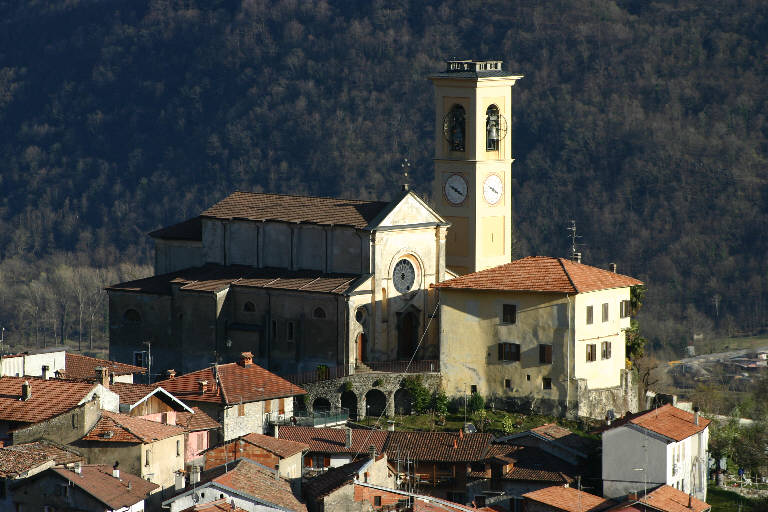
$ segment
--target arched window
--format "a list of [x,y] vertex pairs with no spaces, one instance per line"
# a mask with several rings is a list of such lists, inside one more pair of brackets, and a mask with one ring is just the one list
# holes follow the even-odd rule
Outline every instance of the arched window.
[[313,317],[317,319],[324,319],[326,318],[326,314],[325,310],[321,307],[316,307],[313,312]]
[[135,325],[141,323],[141,315],[137,310],[133,309],[129,309],[124,312],[123,319],[126,324],[130,324]]
[[466,130],[465,111],[463,107],[457,104],[453,106],[444,119],[444,124],[443,128],[445,137],[449,144],[450,151],[456,151],[465,152],[465,138]]
[[244,304],[244,308],[243,308],[245,312],[255,312],[255,306],[253,302],[249,301]]
[[500,123],[499,110],[496,105],[491,105],[487,108],[486,115],[486,151],[498,151],[499,147],[499,143],[501,136],[501,128]]

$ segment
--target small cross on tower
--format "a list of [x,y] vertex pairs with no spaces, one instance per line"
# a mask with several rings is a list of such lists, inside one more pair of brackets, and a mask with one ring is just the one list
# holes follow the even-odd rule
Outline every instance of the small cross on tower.
[[401,164],[401,166],[403,177],[402,191],[409,191],[409,185],[408,181],[409,171],[411,165],[408,158],[404,158]]

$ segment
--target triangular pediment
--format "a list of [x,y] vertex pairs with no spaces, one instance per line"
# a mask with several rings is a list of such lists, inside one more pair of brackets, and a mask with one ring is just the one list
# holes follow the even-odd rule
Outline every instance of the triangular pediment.
[[375,219],[371,223],[369,227],[373,229],[405,227],[411,226],[428,225],[448,225],[448,223],[418,196],[412,192],[405,192],[391,202],[389,206]]

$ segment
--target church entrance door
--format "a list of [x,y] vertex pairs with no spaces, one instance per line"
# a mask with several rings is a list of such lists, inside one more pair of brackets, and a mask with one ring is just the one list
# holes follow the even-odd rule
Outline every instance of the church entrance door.
[[357,338],[357,343],[356,341],[357,349],[357,361],[361,362],[365,362],[365,357],[367,341],[367,337],[365,333],[360,333]]
[[417,346],[418,340],[419,318],[417,314],[413,311],[408,311],[403,313],[399,314],[398,331],[398,359],[403,360],[410,360]]

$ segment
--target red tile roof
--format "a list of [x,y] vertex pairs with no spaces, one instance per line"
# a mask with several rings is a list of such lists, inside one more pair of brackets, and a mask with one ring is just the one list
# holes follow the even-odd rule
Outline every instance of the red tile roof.
[[107,411],[102,411],[102,416],[96,424],[81,440],[88,441],[135,443],[148,443],[183,434],[185,430],[179,426],[165,424],[141,418],[128,416],[123,414],[112,413]]
[[136,383],[128,383],[116,382],[110,385],[110,390],[111,390],[119,395],[121,404],[127,404],[134,405],[148,395],[156,390],[156,387],[151,385]]
[[194,413],[184,412],[178,412],[176,415],[176,424],[189,432],[219,428],[222,425],[208,415],[198,407],[192,407]]
[[268,451],[283,458],[289,457],[295,454],[310,449],[307,444],[286,439],[280,439],[269,436],[256,433],[252,433],[240,438],[245,441]]
[[[577,475],[583,472],[579,467],[569,464],[560,458],[535,447],[501,445],[495,444],[488,449],[487,460],[495,459],[504,464],[511,466],[503,476],[506,480],[551,482],[561,484],[566,484],[575,481]],[[483,477],[479,473],[472,476]]]
[[49,460],[53,461],[54,465],[64,465],[76,462],[86,462],[85,458],[80,455],[71,447],[60,445],[48,440],[34,441],[36,442],[17,444],[0,449],[0,476],[7,470],[14,470],[12,465],[7,465],[1,461],[4,458],[10,462],[18,455],[19,462],[29,464],[36,466],[40,456],[44,457],[46,461]]
[[271,289],[278,289],[319,293],[343,294],[355,280],[359,278],[359,274],[326,273],[310,270],[292,270],[269,268],[259,268],[243,265],[221,265],[210,263],[203,266],[190,268],[109,286],[106,290],[162,295],[171,295],[173,286],[178,286],[180,290],[203,292],[219,292],[231,286]]
[[[156,386],[161,386],[178,398],[184,401],[194,401],[220,403],[230,405],[242,402],[253,402],[268,399],[287,397],[306,394],[303,389],[255,364],[243,366],[239,363],[229,363],[207,368],[158,382]],[[207,381],[207,387],[206,391],[201,391],[200,381]]]
[[676,441],[680,441],[704,430],[709,425],[710,421],[700,415],[698,425],[694,424],[694,414],[674,407],[670,403],[656,409],[631,417],[628,421],[628,423],[634,424],[659,434]]
[[[94,389],[95,384],[89,382],[52,379],[46,380],[29,377],[0,377],[0,421],[8,421],[24,423],[35,423],[46,420],[74,408]],[[22,384],[26,381],[30,383],[31,396],[27,401],[22,400]]]
[[390,458],[395,457],[398,452],[403,457],[423,461],[470,462],[484,460],[494,435],[488,433],[461,434],[450,432],[406,432],[398,431],[390,433],[385,450]]
[[306,506],[295,497],[289,484],[284,478],[275,478],[275,471],[247,459],[237,459],[239,460],[202,472],[201,477],[201,484],[210,482],[214,482],[270,503],[295,511],[306,512]]
[[352,440],[351,447],[346,447],[346,431],[342,428],[319,428],[299,426],[281,426],[279,430],[279,438],[298,442],[308,445],[309,451],[323,453],[347,453],[354,454],[359,453],[363,455],[367,454],[371,445],[375,445],[377,453],[383,452],[389,432],[377,430],[352,429]]
[[602,510],[614,503],[604,498],[587,493],[573,488],[560,486],[553,486],[523,494],[523,497],[531,501],[542,503],[566,512],[589,512]]
[[204,211],[200,216],[223,219],[243,219],[259,221],[280,221],[294,223],[307,223],[325,225],[344,225],[362,229],[369,225],[389,204],[388,202],[287,195],[242,192],[237,191]]
[[439,283],[436,287],[444,289],[463,289],[565,293],[581,293],[605,289],[626,287],[643,284],[642,282],[631,277],[561,258],[536,256],[528,257],[492,268],[469,274]]
[[[653,507],[665,512],[704,512],[710,509],[710,505],[668,485],[662,485],[662,486],[647,494],[646,498],[640,502],[646,502]],[[689,508],[689,499],[691,505]]]
[[47,454],[14,450],[10,450],[8,447],[0,449],[0,478],[15,478],[23,475],[27,472],[39,466],[47,463],[51,458]]
[[302,491],[308,500],[317,500],[344,486],[353,482],[366,465],[370,463],[373,459],[367,457],[336,467],[330,468],[322,474],[310,479],[303,484]]
[[160,486],[133,475],[121,471],[119,479],[112,476],[112,470],[109,466],[99,465],[83,465],[80,475],[71,470],[62,468],[54,468],[50,470],[56,473],[112,509],[118,509],[131,506],[147,498],[151,492]]
[[110,374],[119,375],[141,374],[146,373],[146,369],[138,366],[76,354],[67,352],[65,355],[65,370],[60,373],[61,377],[71,379],[77,379],[94,380],[97,378],[95,368],[102,367],[109,369]]

